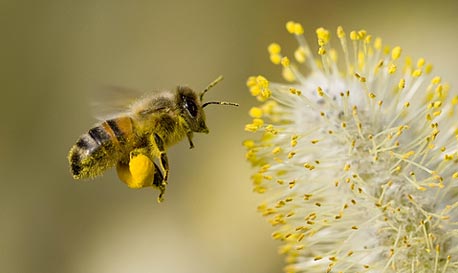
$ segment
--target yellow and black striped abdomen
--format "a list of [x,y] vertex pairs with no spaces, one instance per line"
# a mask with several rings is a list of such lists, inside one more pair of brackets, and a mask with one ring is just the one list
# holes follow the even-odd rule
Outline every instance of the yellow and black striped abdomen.
[[133,134],[133,127],[131,118],[127,117],[112,119],[105,121],[101,124],[89,130],[86,134],[82,135],[71,149],[68,156],[72,175],[76,179],[80,179],[91,178],[99,175],[109,168],[117,164],[120,159],[124,155],[128,145],[129,140]]

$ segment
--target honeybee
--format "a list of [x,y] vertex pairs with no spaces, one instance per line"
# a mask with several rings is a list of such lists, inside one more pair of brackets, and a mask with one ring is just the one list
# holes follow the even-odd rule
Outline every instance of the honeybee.
[[157,187],[160,191],[158,202],[162,202],[169,175],[169,164],[166,152],[168,147],[177,143],[186,137],[189,142],[190,148],[194,148],[193,133],[209,133],[203,108],[211,104],[238,106],[238,103],[217,101],[202,102],[203,95],[223,79],[221,75],[198,94],[190,88],[185,86],[178,86],[174,92],[170,91],[155,93],[137,100],[129,106],[126,112],[120,113],[109,119],[97,125],[81,136],[70,150],[68,156],[71,173],[74,179],[89,179],[100,175],[108,169],[115,166],[119,178],[131,188]]

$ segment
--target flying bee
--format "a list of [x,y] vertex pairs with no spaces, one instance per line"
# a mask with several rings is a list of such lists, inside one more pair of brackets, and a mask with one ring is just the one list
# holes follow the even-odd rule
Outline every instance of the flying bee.
[[189,141],[190,149],[194,147],[192,140],[194,132],[199,133],[209,133],[206,122],[204,108],[211,104],[238,106],[238,103],[217,101],[202,102],[204,94],[222,80],[222,75],[209,84],[199,95],[189,87],[178,86],[175,92],[170,91],[153,94],[137,100],[124,112],[97,125],[81,136],[70,150],[68,156],[71,172],[74,179],[89,179],[100,175],[108,169],[115,166],[119,178],[131,188],[141,188],[153,186],[161,190],[157,202],[162,202],[169,175],[169,164],[166,152],[168,147],[177,143],[186,137]]

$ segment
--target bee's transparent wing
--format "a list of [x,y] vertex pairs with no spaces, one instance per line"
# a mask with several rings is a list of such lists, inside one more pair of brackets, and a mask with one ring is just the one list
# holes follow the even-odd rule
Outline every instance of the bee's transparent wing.
[[117,86],[112,86],[108,85],[95,92],[91,105],[93,116],[98,120],[102,121],[110,119],[124,115],[130,112],[130,105],[138,99],[142,97],[144,93],[140,91],[135,89]]

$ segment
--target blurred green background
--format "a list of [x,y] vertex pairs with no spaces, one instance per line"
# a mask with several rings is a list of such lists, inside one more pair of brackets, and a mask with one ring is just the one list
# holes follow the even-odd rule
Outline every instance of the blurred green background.
[[[316,45],[314,29],[321,25],[334,31],[340,23],[347,30],[364,28],[373,35],[383,37],[386,44],[403,46],[403,52],[416,57],[424,57],[435,65],[435,73],[441,75],[457,89],[458,2],[452,1],[337,1],[216,1],[206,0],[184,1],[70,1],[62,0],[24,1],[0,1],[0,77],[1,81],[0,172],[0,272],[83,272],[87,273],[148,272],[234,272],[269,273],[280,272],[283,265],[282,257],[277,255],[278,244],[270,239],[272,229],[255,210],[262,197],[251,192],[250,170],[240,143],[250,135],[242,131],[248,121],[247,110],[256,102],[248,93],[245,84],[247,76],[262,74],[273,80],[281,80],[280,69],[269,62],[266,47],[272,40],[281,43],[287,50],[295,47],[295,41],[284,29],[285,21],[294,20],[303,23],[310,44]],[[90,101],[101,87],[108,85],[124,86],[145,91],[170,89],[184,83],[200,91],[220,74],[226,79],[207,95],[207,99],[237,101],[242,105],[238,108],[213,106],[206,109],[210,135],[196,135],[194,141],[196,148],[190,151],[185,141],[169,150],[171,172],[165,203],[156,204],[158,192],[151,189],[131,190],[118,181],[113,171],[91,182],[74,182],[69,173],[66,157],[69,149],[80,135],[88,130],[96,120],[91,115]]]

